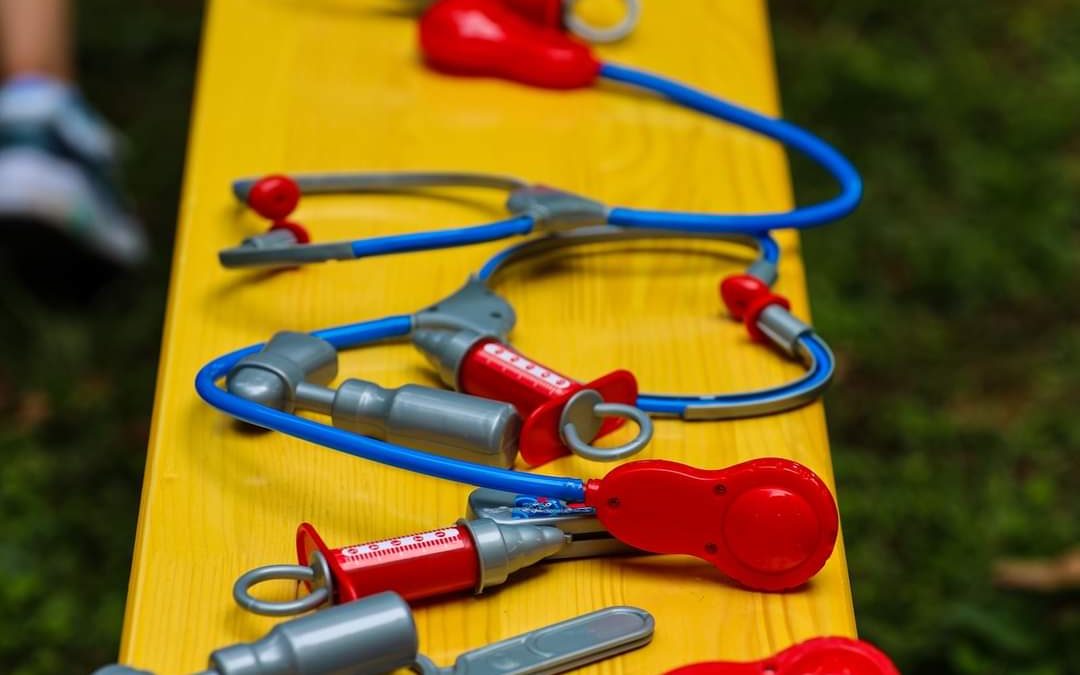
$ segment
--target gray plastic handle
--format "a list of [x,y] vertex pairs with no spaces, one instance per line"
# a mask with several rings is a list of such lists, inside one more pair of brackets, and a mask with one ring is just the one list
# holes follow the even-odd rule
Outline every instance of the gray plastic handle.
[[440,669],[423,656],[419,659],[415,670],[423,675],[554,675],[621,654],[643,646],[651,640],[655,625],[653,617],[642,609],[626,606],[619,606],[604,609],[533,631],[465,653],[458,657],[452,668]]

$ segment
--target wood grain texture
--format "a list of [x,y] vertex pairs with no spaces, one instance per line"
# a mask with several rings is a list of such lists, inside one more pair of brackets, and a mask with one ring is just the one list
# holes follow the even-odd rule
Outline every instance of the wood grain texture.
[[[288,328],[306,330],[414,310],[455,290],[498,244],[322,266],[276,274],[222,270],[215,251],[265,227],[258,218],[237,208],[228,190],[231,178],[276,170],[453,169],[506,172],[627,205],[750,212],[791,206],[789,178],[782,150],[749,134],[615,87],[568,93],[544,92],[495,81],[453,79],[428,72],[418,63],[414,21],[395,12],[396,0],[215,0],[209,6],[121,659],[165,673],[197,670],[213,648],[262,635],[273,623],[238,611],[229,597],[234,578],[254,565],[293,561],[293,530],[304,519],[317,525],[333,546],[447,525],[463,514],[467,488],[367,463],[279,435],[246,432],[198,400],[192,385],[197,368],[214,356]],[[742,327],[726,318],[715,293],[719,279],[745,265],[745,253],[724,245],[676,241],[589,248],[524,266],[499,286],[519,311],[513,340],[526,353],[583,379],[628,366],[649,391],[726,391],[762,386],[794,377],[800,369],[748,340]],[[822,572],[799,593],[764,595],[736,589],[695,559],[667,557],[577,561],[543,566],[491,593],[430,604],[416,612],[424,652],[445,665],[460,651],[604,606],[630,603],[650,610],[658,622],[652,646],[582,671],[646,675],[698,660],[760,658],[796,641],[823,634],[854,635],[855,628],[842,545]],[[668,0],[648,3],[642,25],[630,41],[600,50],[605,58],[667,73],[768,113],[778,110],[765,9],[759,1]],[[656,439],[645,454],[716,468],[759,456],[780,455],[806,463],[833,484],[823,412],[817,405],[790,414],[731,423],[657,422]],[[502,214],[499,194],[457,190],[427,199],[388,197],[311,199],[297,213],[321,241],[475,222]],[[408,382],[436,383],[421,357],[406,345],[347,352],[340,370],[393,386]],[[796,315],[808,315],[796,237],[785,234],[780,291],[791,297]],[[609,468],[566,458],[543,468],[548,473],[596,477]]]

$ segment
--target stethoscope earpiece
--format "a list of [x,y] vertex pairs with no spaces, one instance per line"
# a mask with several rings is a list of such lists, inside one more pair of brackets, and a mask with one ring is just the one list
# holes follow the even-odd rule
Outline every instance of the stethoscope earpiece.
[[280,221],[291,215],[298,206],[302,193],[296,182],[286,175],[276,174],[263,177],[255,181],[238,180],[234,184],[234,193],[247,204],[247,206],[264,218],[271,221]]

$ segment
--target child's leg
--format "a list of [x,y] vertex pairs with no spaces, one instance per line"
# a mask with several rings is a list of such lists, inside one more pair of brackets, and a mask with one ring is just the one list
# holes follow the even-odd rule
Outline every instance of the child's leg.
[[73,77],[73,70],[71,50],[71,8],[68,0],[0,0],[0,65],[5,79],[27,76],[39,76],[62,81],[70,81]]

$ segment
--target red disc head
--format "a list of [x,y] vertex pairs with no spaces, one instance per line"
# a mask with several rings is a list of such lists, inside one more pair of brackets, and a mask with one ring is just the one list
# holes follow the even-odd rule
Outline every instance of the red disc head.
[[600,64],[588,47],[570,38],[559,30],[533,23],[498,0],[437,0],[420,19],[420,46],[426,62],[435,69],[452,74],[503,78],[534,86],[555,89],[579,88],[591,85],[599,75]]
[[825,483],[807,467],[787,459],[767,458],[748,461],[722,470],[704,470],[665,460],[643,460],[622,465],[600,480],[588,481],[585,502],[596,509],[598,518],[615,538],[633,547],[656,553],[693,555],[708,561],[729,577],[753,590],[780,591],[801,586],[822,568],[835,546],[839,524],[835,502]]
[[695,664],[670,671],[665,675],[899,675],[899,671],[886,655],[869,643],[860,640],[838,637],[812,639],[790,647],[771,657],[754,662],[710,662]]
[[[599,393],[604,402],[636,405],[638,394],[638,385],[633,374],[625,370],[616,370],[581,386],[576,385],[565,394],[538,407],[525,419],[520,436],[519,453],[523,461],[531,467],[538,466],[571,453],[561,436],[560,425],[563,409],[572,396],[583,389],[590,389]],[[584,440],[588,442],[604,436],[621,427],[627,420],[619,417],[606,417],[594,437]]]
[[247,205],[268,220],[277,221],[282,220],[292,213],[298,205],[302,193],[297,183],[289,177],[284,175],[270,175],[260,179],[251,187],[247,199]]

